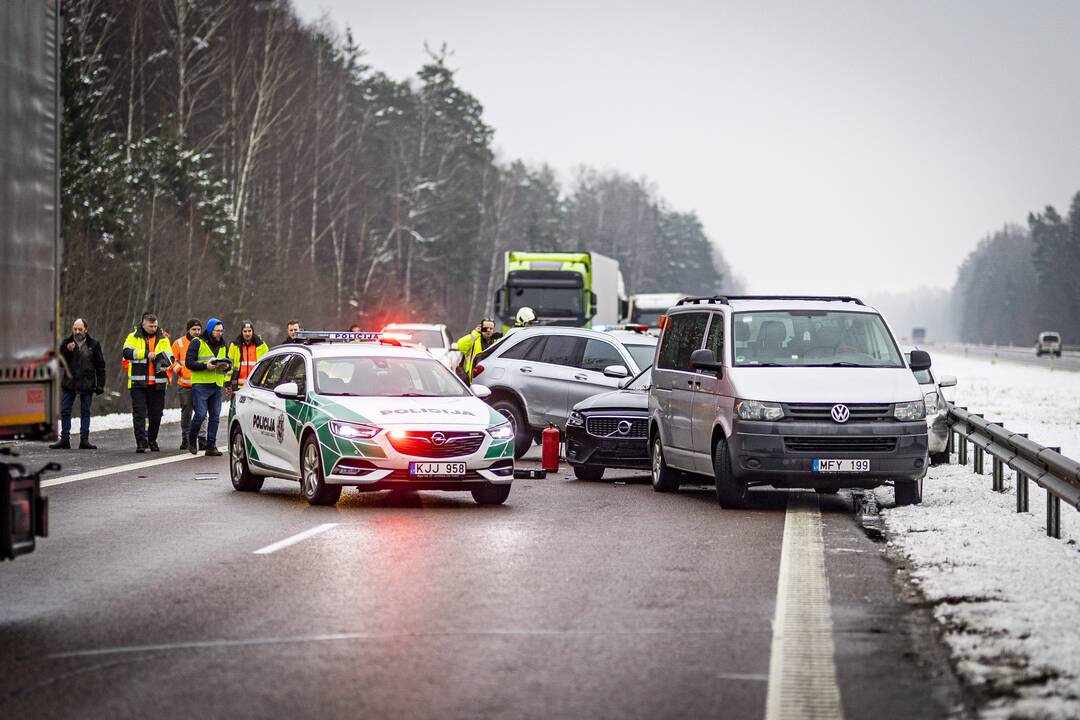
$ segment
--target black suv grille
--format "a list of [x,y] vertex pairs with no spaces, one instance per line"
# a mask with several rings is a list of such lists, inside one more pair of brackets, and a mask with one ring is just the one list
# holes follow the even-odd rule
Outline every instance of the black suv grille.
[[[648,435],[648,419],[639,417],[601,416],[595,416],[586,418],[586,431],[591,435],[605,438],[609,437],[623,439],[646,439]],[[621,428],[627,432],[620,431],[620,423],[626,423]]]
[[[400,453],[416,457],[437,458],[446,458],[470,455],[476,452],[484,442],[484,432],[420,431],[407,431],[404,437],[395,437],[393,430],[388,436],[390,444]],[[444,442],[438,443],[439,438],[440,434]]]
[[784,441],[786,450],[793,452],[838,453],[861,452],[893,452],[897,446],[898,438],[894,437],[845,437],[812,436],[808,437],[785,437]]
[[834,422],[832,415],[832,408],[839,404],[843,404],[848,408],[850,415],[848,422],[888,421],[893,419],[893,406],[887,403],[881,404],[813,403],[790,403],[782,405],[787,419],[806,420]]

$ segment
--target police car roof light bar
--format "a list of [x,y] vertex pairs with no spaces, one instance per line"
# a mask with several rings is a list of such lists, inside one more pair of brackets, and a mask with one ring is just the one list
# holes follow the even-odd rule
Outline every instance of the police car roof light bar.
[[298,331],[295,337],[306,344],[311,344],[325,342],[340,342],[344,343],[361,342],[379,342],[396,346],[400,346],[400,342],[397,338],[378,332],[353,332],[331,331]]

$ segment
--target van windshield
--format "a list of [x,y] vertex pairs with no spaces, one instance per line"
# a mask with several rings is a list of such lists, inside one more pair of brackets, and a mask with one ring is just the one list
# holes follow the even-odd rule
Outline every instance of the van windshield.
[[734,313],[733,317],[734,361],[735,366],[842,367],[904,368],[900,352],[880,315],[875,313],[789,310]]

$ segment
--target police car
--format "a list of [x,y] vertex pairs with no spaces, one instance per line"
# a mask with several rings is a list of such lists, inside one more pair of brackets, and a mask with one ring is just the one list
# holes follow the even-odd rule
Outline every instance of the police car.
[[453,373],[423,350],[403,347],[392,336],[379,333],[300,332],[301,343],[275,347],[260,360],[242,389],[233,396],[228,421],[231,480],[236,491],[259,491],[266,476],[299,480],[304,498],[313,505],[332,505],[338,501],[343,486],[355,486],[362,490],[396,489],[470,491],[479,505],[503,504],[509,495],[514,472],[514,440],[510,424],[481,399],[491,392],[481,385],[465,386]]

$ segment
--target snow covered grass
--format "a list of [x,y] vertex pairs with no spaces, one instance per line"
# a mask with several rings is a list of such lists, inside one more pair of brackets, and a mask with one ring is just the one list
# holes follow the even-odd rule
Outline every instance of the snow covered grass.
[[[1062,507],[1062,540],[1045,536],[1045,493],[1032,482],[1030,486],[1030,513],[1015,514],[1015,476],[1006,473],[1006,493],[992,493],[990,475],[976,476],[970,467],[951,465],[931,468],[925,481],[923,505],[888,509],[882,512],[891,545],[910,562],[911,576],[933,608],[961,675],[989,699],[979,712],[986,718],[1080,718],[1080,545],[1080,512]],[[933,352],[937,374],[956,374],[960,385],[945,394],[954,401],[1047,445],[1061,445],[1066,455],[1080,457],[1080,374],[1007,363],[965,358]]]
[[[99,416],[92,416],[90,427],[92,432],[117,429],[132,429],[132,413],[113,413]],[[161,423],[179,423],[181,410],[177,408],[171,408],[164,411]],[[71,436],[78,436],[82,426],[80,417],[72,417]],[[226,418],[229,411],[229,402],[222,402],[221,417]],[[76,412],[79,407],[76,403]]]

